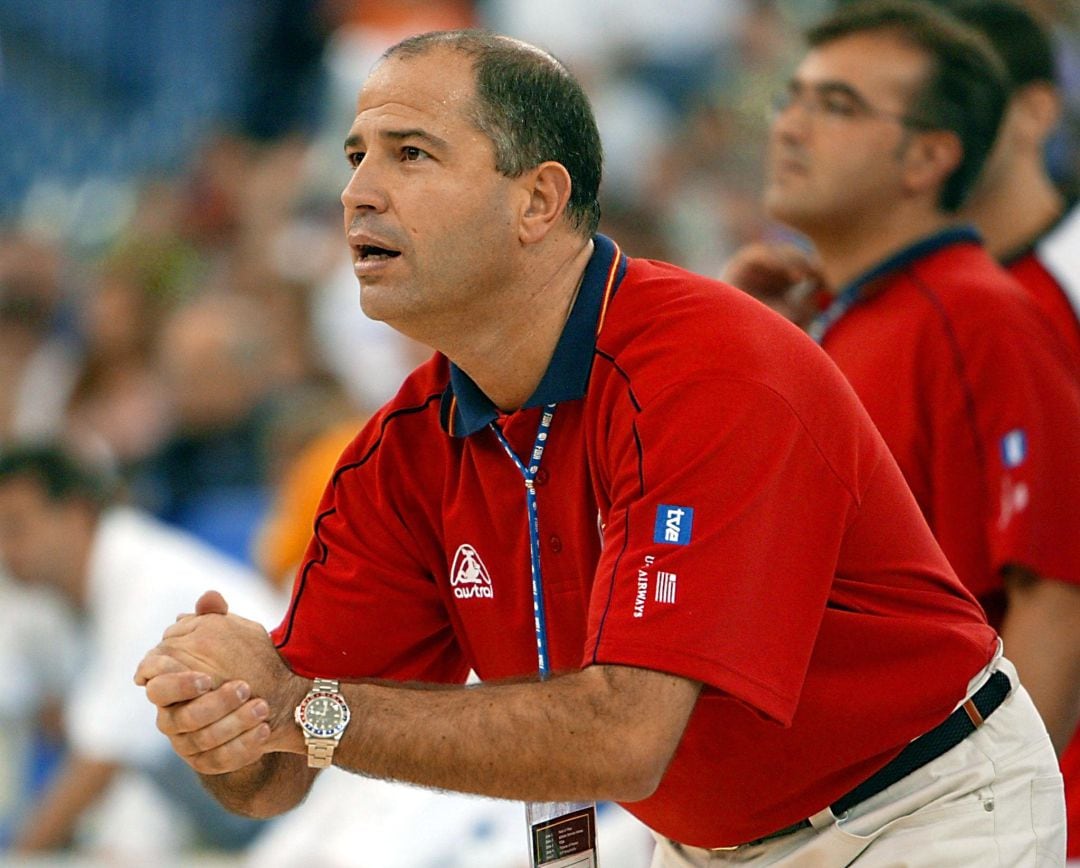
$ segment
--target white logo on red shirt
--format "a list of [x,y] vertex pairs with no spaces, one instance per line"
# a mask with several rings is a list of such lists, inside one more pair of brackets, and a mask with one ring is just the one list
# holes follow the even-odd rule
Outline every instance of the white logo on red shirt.
[[490,576],[485,565],[474,547],[468,544],[463,544],[458,547],[451,567],[450,580],[454,595],[457,599],[493,598],[493,590]]
[[1026,509],[1030,502],[1030,493],[1025,481],[1015,482],[1007,476],[1002,479],[1002,486],[1000,502],[1000,510],[998,520],[998,527],[1003,530],[1010,524],[1015,517]]
[[651,555],[645,555],[643,566],[638,568],[637,574],[636,591],[633,610],[633,617],[640,618],[644,617],[649,580],[649,569],[655,561],[655,557]]
[[656,575],[655,600],[660,603],[674,604],[676,597],[676,588],[677,576],[676,574],[663,571],[658,571]]

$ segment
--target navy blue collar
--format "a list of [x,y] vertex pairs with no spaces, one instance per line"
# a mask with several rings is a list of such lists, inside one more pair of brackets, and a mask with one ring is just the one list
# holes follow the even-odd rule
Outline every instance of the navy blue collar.
[[837,293],[837,297],[846,296],[854,296],[860,293],[862,288],[888,274],[902,269],[943,248],[959,243],[972,242],[982,245],[982,238],[973,225],[964,224],[943,229],[917,241],[887,258],[850,282]]
[[[597,335],[607,306],[626,270],[626,258],[611,239],[599,234],[593,237],[594,251],[584,271],[580,289],[546,371],[533,395],[524,403],[523,408],[543,406],[584,397],[592,365]],[[450,362],[450,381],[441,401],[441,421],[443,429],[455,436],[464,437],[476,432],[498,417],[499,411],[467,374]]]

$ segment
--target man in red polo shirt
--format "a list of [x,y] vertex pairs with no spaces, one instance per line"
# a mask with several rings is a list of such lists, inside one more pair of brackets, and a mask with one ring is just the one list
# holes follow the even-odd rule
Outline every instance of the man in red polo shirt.
[[[1010,94],[1006,114],[988,161],[961,213],[979,228],[988,249],[1022,285],[1072,355],[1080,373],[1080,206],[1069,206],[1048,173],[1044,157],[1046,143],[1060,117],[1061,97],[1056,82],[1056,63],[1051,35],[1032,12],[1006,0],[953,0],[950,11],[988,37],[1009,72]],[[1012,589],[1008,618],[1015,623],[1027,613],[1029,649],[1018,650],[1019,637],[1010,637],[1010,656],[1020,666],[1059,753],[1065,779],[1068,820],[1068,857],[1080,860],[1080,738],[1077,734],[1080,692],[1080,585],[1059,581],[1027,581]],[[1080,457],[1073,454],[1071,465],[1075,478]],[[1060,577],[1077,580],[1079,570]]]
[[[1075,730],[1080,709],[1080,539],[1074,519],[1080,511],[1080,400],[1069,336],[1076,324],[1060,291],[1033,299],[991,260],[974,231],[955,216],[995,135],[986,99],[971,93],[961,102],[953,81],[961,71],[938,53],[939,70],[919,90],[910,82],[935,49],[898,26],[850,16],[847,24],[828,23],[809,33],[811,52],[796,74],[773,127],[766,203],[772,215],[809,236],[819,260],[812,264],[787,250],[747,249],[727,269],[728,279],[762,295],[772,295],[820,341],[851,381],[896,457],[939,542],[960,577],[985,607],[1061,749]],[[1058,199],[1036,184],[1026,201],[1011,190],[987,223],[996,235],[1048,218]],[[1033,104],[1012,102],[987,176],[1008,172],[1002,162],[1022,146],[1045,108],[1044,95],[1027,95]],[[821,293],[789,292],[788,285],[814,280],[831,289]],[[985,181],[980,181],[972,201],[986,207]],[[1009,180],[1030,179],[1030,165]]]
[[[226,806],[253,815],[277,814],[301,801],[318,769],[332,763],[365,774],[531,802],[618,800],[657,832],[657,867],[754,856],[762,864],[864,864],[915,844],[926,867],[961,854],[973,866],[1004,853],[1014,865],[1059,842],[1060,776],[1038,715],[974,601],[952,574],[881,439],[838,369],[800,331],[734,289],[661,263],[631,259],[596,231],[600,146],[588,102],[566,70],[545,52],[504,37],[454,32],[412,38],[390,50],[366,81],[345,147],[353,172],[341,199],[365,312],[438,349],[346,449],[329,483],[286,618],[271,637],[209,594],[147,655],[136,676],[158,708],[159,727]],[[595,864],[589,806],[535,806],[530,815],[564,818],[532,825],[533,864]],[[461,687],[470,669],[486,683]]]

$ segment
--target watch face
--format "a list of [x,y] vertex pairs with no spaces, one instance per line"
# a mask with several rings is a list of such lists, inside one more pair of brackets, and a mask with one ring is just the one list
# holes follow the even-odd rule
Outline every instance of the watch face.
[[298,716],[300,724],[310,735],[318,737],[335,737],[343,731],[349,719],[349,710],[342,697],[338,694],[327,692],[315,692],[308,695],[301,704]]

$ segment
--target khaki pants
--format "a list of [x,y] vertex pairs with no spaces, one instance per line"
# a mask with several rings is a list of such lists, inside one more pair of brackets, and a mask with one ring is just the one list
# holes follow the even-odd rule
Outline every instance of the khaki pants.
[[[1025,689],[1019,685],[973,734],[945,754],[852,809],[845,818],[821,829],[810,828],[757,845],[745,845],[733,851],[709,851],[659,839],[651,868],[702,868],[727,865],[814,868],[1058,868],[1065,863],[1065,821],[1063,785],[1056,758],[1043,724]],[[1017,685],[1016,669],[1003,657],[996,665]]]

